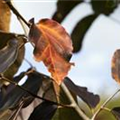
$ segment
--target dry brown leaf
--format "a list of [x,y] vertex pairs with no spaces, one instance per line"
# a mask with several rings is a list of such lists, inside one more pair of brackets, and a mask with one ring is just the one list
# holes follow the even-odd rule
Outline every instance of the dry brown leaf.
[[43,61],[43,62],[47,67],[53,78],[59,85],[66,76],[67,75],[70,68],[73,63],[70,63],[66,60],[72,55],[72,51],[73,49],[71,39],[70,37],[65,30],[60,24],[55,21],[48,19],[41,19],[37,24],[33,24],[31,28],[29,36],[30,40],[31,41],[35,44],[35,48],[34,52],[35,60],[38,61]]
[[0,0],[0,30],[7,32],[9,32],[10,25],[10,21],[11,15],[9,7],[7,5],[4,0]]
[[119,84],[120,82],[120,49],[116,50],[113,56],[112,61],[112,76]]

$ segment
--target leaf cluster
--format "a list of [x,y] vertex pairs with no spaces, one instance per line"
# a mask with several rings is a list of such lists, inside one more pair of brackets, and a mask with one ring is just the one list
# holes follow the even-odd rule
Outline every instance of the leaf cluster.
[[[116,119],[120,120],[120,107],[114,107],[110,109],[106,106],[110,101],[120,90],[119,90],[113,95],[109,98],[100,106],[99,104],[100,100],[100,96],[90,92],[88,90],[86,87],[79,86],[75,84],[71,79],[67,77],[68,72],[73,64],[69,62],[72,55],[72,52],[77,53],[81,48],[83,39],[86,33],[97,17],[101,14],[108,16],[117,8],[117,4],[112,0],[108,1],[99,1],[97,2],[93,0],[89,3],[94,11],[92,15],[87,16],[78,22],[75,27],[70,37],[66,31],[60,24],[70,12],[74,8],[78,5],[83,3],[83,0],[78,0],[66,1],[58,0],[57,5],[57,9],[52,18],[55,20],[47,19],[41,19],[38,23],[34,23],[32,18],[28,23],[14,7],[10,1],[4,1],[17,17],[19,21],[21,21],[25,23],[29,30],[29,35],[23,34],[11,33],[1,29],[0,32],[0,90],[0,120],[17,120],[19,115],[22,119],[21,111],[25,108],[29,107],[37,98],[38,104],[34,106],[33,110],[29,115],[27,120],[74,120],[93,120],[97,119],[100,112],[105,110],[115,117]],[[35,60],[43,62],[51,74],[51,77],[46,75],[39,72],[29,63],[31,67],[27,70],[23,71],[17,76],[14,75],[18,70],[21,64],[25,57],[25,46],[28,41],[34,46],[34,52],[33,52]],[[112,75],[114,79],[118,82],[120,81],[119,72],[119,49],[114,55],[112,65]],[[91,111],[91,115],[88,118],[86,110],[80,108],[79,102],[79,98],[87,105],[89,110]],[[25,82],[21,85],[19,84],[24,78]],[[73,42],[73,47],[71,46]]]

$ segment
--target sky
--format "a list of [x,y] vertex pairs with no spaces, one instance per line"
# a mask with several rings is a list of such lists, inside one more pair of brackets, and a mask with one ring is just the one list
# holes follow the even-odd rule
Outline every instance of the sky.
[[[71,61],[75,63],[75,66],[71,68],[71,69],[68,75],[72,80],[75,83],[81,86],[83,86],[87,87],[89,91],[91,91],[95,93],[113,94],[119,87],[119,85],[112,79],[111,74],[111,61],[113,54],[115,50],[120,48],[120,16],[119,18],[120,12],[120,5],[119,7],[109,18],[103,15],[101,15],[97,18],[92,26],[91,26],[84,39],[82,50],[78,53],[73,55]],[[43,18],[51,18],[56,9],[56,0],[49,1],[45,0],[40,0],[43,2],[26,0],[27,1],[21,0],[14,0],[14,5],[27,21],[34,17],[36,22]],[[62,24],[66,31],[70,34],[73,28],[78,21],[84,17],[92,13],[94,13],[93,12],[90,5],[85,3],[78,5],[67,17],[63,22]],[[46,67],[41,63],[38,63],[34,61],[33,56],[33,49],[31,45],[30,44],[26,44],[26,54],[25,58],[32,62],[35,67],[41,72],[50,75],[47,71]],[[11,28],[11,32],[19,33],[23,33],[23,31],[19,23],[14,15],[12,15]],[[25,70],[30,66],[25,62],[23,62],[23,64],[19,71]]]

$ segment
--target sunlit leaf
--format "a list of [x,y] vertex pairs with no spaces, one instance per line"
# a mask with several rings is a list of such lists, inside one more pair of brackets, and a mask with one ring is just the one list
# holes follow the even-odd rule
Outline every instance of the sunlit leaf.
[[52,18],[53,19],[58,22],[61,23],[65,18],[72,10],[73,8],[82,2],[84,1],[82,0],[58,0],[57,5],[57,9]]
[[82,87],[74,84],[69,78],[65,78],[65,81],[64,82],[66,86],[67,86],[69,90],[73,92],[73,93],[77,95],[86,103],[87,103],[87,105],[91,108],[95,108],[98,104],[100,100],[100,97],[97,95],[92,94],[94,93],[88,92],[88,91],[86,87]]
[[118,4],[117,5],[116,1],[112,0],[101,0],[97,1],[95,0],[91,0],[92,7],[95,13],[97,14],[101,14],[110,15],[112,12],[113,14],[113,12],[117,6]]
[[33,24],[30,31],[29,35],[30,41],[34,43],[35,45],[34,54],[36,62],[37,61],[43,61],[43,62],[47,67],[53,78],[59,85],[67,74],[70,68],[72,64],[73,63],[69,63],[68,61],[70,58],[72,54],[73,46],[72,48],[72,43],[70,37],[62,26],[58,23],[52,20],[48,19],[42,19],[36,24],[33,23]]
[[7,45],[8,46],[6,46],[2,49],[0,51],[0,73],[2,73],[13,64],[17,57],[18,53],[18,41],[14,39],[13,39],[9,41]]
[[79,52],[82,46],[82,43],[85,36],[90,27],[93,23],[94,21],[97,17],[97,15],[93,14],[94,15],[90,15],[84,18],[78,22],[72,32],[71,36],[73,44],[73,49],[74,47],[73,52]]
[[120,120],[120,107],[116,107],[112,109],[112,112],[114,116],[115,116],[117,120]]
[[111,62],[112,66],[112,76],[119,84],[120,82],[120,49],[119,49],[117,50],[116,50],[114,54],[112,60],[112,64]]
[[51,119],[55,113],[56,109],[57,111],[57,106],[52,103],[48,102],[43,102],[37,106],[34,110],[32,114],[30,116],[28,120],[51,120]]
[[5,2],[3,1],[5,0],[0,0],[0,17],[1,15],[0,20],[0,30],[2,30],[8,32],[10,27],[10,25],[11,13],[9,8]]

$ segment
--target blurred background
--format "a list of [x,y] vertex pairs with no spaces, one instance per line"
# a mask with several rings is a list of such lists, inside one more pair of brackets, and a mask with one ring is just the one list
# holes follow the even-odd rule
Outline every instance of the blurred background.
[[[111,0],[107,2],[102,1],[100,4],[95,2],[90,3],[90,0],[87,0],[83,2],[82,0],[77,0],[75,4],[75,5],[71,2],[72,3],[66,5],[55,0],[13,0],[14,5],[27,21],[34,17],[35,18],[35,22],[37,22],[41,19],[46,18],[52,18],[56,20],[62,24],[66,30],[72,37],[73,39],[76,38],[76,41],[81,41],[77,43],[73,40],[75,44],[78,48],[75,49],[71,61],[75,63],[75,66],[72,67],[68,75],[72,80],[75,83],[81,86],[84,86],[88,88],[88,90],[97,94],[101,94],[106,96],[108,95],[112,95],[119,87],[119,85],[115,82],[111,76],[111,61],[113,54],[115,50],[120,48],[120,6],[118,2],[119,1],[114,1],[114,2]],[[33,50],[32,46],[28,43],[26,45],[27,49],[26,50],[26,54],[25,58],[29,60],[33,65],[34,66],[36,66],[37,70],[45,74],[50,75],[47,71],[45,65],[44,67],[43,63],[38,63],[34,61],[33,56]],[[21,26],[16,17],[13,13],[12,15],[11,26],[11,32],[20,33],[24,33]],[[23,70],[25,70],[30,66],[24,61],[18,72],[18,73]],[[79,27],[75,27],[79,22]],[[69,7],[70,5],[71,4],[72,7]],[[107,8],[109,9],[111,10],[107,10]],[[68,9],[68,13],[66,12]],[[100,6],[103,5],[102,7]]]

